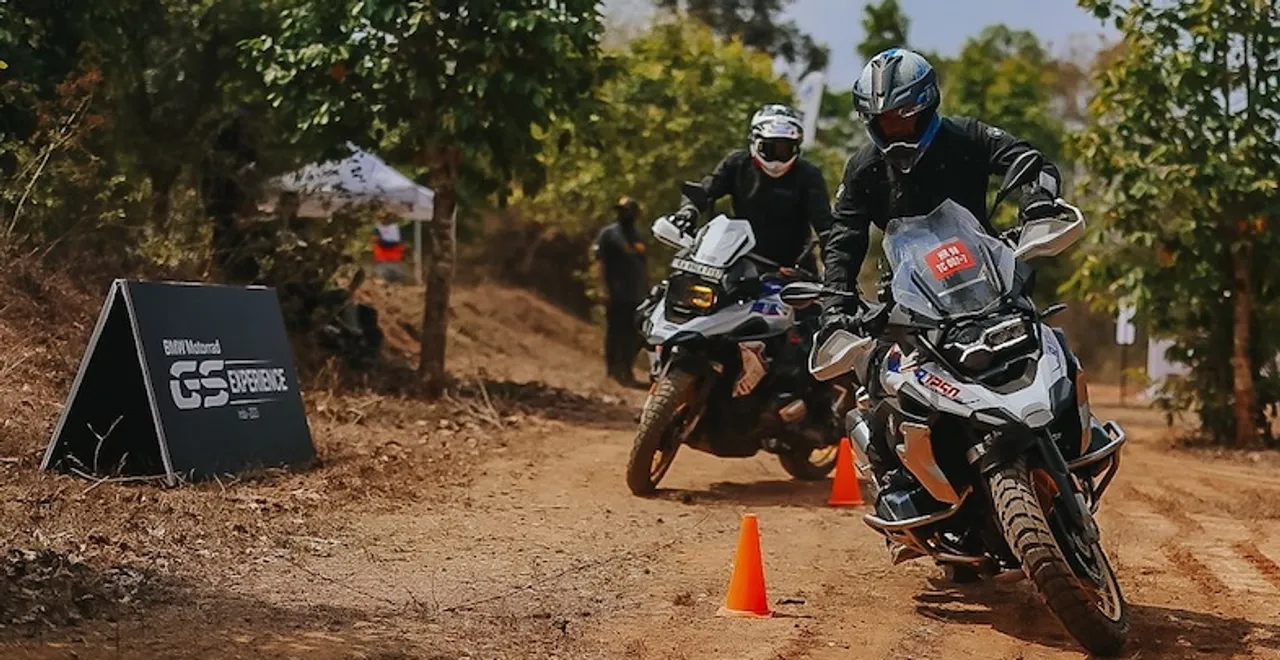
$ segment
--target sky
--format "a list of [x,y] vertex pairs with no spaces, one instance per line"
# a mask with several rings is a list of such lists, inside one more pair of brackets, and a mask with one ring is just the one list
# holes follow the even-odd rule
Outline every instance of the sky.
[[[899,0],[910,21],[908,39],[917,47],[936,51],[948,56],[957,54],[966,39],[976,34],[987,25],[1003,23],[1013,28],[1031,30],[1048,44],[1050,52],[1059,56],[1067,55],[1073,44],[1086,44],[1094,50],[1102,34],[1113,39],[1117,34],[1110,25],[1104,25],[1072,0]],[[795,20],[802,30],[830,47],[832,56],[828,72],[829,85],[839,87],[850,86],[863,64],[853,49],[862,39],[861,18],[864,0],[795,0],[786,13],[786,17]],[[648,5],[647,0],[605,0],[607,14],[614,16],[643,16]]]

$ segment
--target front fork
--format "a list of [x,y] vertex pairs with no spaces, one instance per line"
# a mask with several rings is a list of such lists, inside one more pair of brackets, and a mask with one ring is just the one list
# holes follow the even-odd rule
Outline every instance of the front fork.
[[[658,353],[652,370],[650,390],[644,405],[647,407],[651,396],[658,383],[667,376],[671,368],[678,363],[696,377],[697,389],[690,405],[696,410],[700,410],[710,398],[711,391],[720,375],[724,370],[724,366],[718,362],[708,359],[704,356],[691,354],[680,346],[655,346]],[[690,433],[697,431],[691,427]]]
[[1100,538],[1100,532],[1086,499],[1074,482],[1066,461],[1056,443],[1045,433],[1032,432],[1011,434],[996,431],[988,435],[984,442],[971,449],[968,454],[969,461],[978,467],[981,475],[987,476],[1030,451],[1038,452],[1043,462],[1043,466],[1055,485],[1055,508],[1062,512],[1064,521],[1080,534],[1081,540],[1090,545],[1097,543]]

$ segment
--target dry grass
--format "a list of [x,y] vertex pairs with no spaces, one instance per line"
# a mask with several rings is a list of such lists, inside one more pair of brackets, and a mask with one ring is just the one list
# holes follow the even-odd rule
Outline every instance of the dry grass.
[[[305,473],[270,470],[168,489],[145,484],[102,484],[37,469],[110,282],[106,279],[84,280],[27,263],[0,270],[0,418],[0,551],[8,552],[0,579],[0,638],[61,626],[159,598],[166,590],[155,585],[206,584],[233,577],[238,569],[323,551],[340,540],[348,517],[418,501],[452,498],[472,477],[474,467],[490,453],[547,424],[537,414],[605,422],[630,417],[616,397],[606,400],[541,385],[489,380],[480,369],[489,366],[501,378],[513,377],[494,356],[494,345],[459,340],[452,351],[453,369],[462,376],[447,398],[431,403],[418,397],[409,348],[393,339],[389,362],[371,376],[345,373],[299,346],[309,419],[320,462]],[[573,364],[566,357],[572,350],[580,359],[593,329],[534,299],[481,293],[473,301],[465,290],[459,297],[459,334],[502,325],[514,351],[559,356],[557,376],[567,383],[588,381],[583,372],[596,366]],[[383,329],[411,326],[410,302],[420,293],[374,284],[374,298],[400,298],[402,307],[382,310]],[[535,327],[519,324],[519,308],[528,311]]]

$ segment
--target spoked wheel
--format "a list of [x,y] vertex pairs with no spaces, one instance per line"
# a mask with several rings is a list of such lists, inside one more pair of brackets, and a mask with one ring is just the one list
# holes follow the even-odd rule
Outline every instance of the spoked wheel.
[[1113,570],[1099,542],[1087,543],[1058,522],[1052,507],[1057,488],[1051,477],[1041,469],[1029,469],[1024,458],[990,476],[991,493],[1006,540],[1021,562],[1024,570],[1050,609],[1073,637],[1092,653],[1105,656],[1117,654],[1124,645],[1129,627],[1127,607]]
[[810,450],[806,449],[795,450],[777,455],[783,468],[794,478],[802,480],[813,481],[824,479],[833,469],[837,458],[838,446],[830,446]]
[[673,368],[655,386],[652,394],[646,401],[627,467],[627,484],[634,495],[651,495],[668,470],[686,435],[696,424],[698,415],[691,414],[690,405],[694,396],[696,379],[689,373]]

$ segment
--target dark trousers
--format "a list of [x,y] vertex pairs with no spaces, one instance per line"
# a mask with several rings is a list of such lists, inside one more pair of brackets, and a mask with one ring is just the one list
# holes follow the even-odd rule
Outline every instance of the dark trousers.
[[635,310],[640,301],[616,300],[610,299],[606,306],[605,358],[608,375],[614,377],[635,378],[632,370],[635,358],[642,346],[642,341],[634,321]]
[[893,448],[890,439],[892,435],[889,416],[890,408],[884,401],[889,395],[884,389],[881,380],[887,357],[893,345],[891,341],[877,340],[869,364],[865,387],[874,407],[868,421],[871,432],[871,441],[867,449],[867,457],[877,478],[881,478],[888,471],[902,467],[901,462]]

